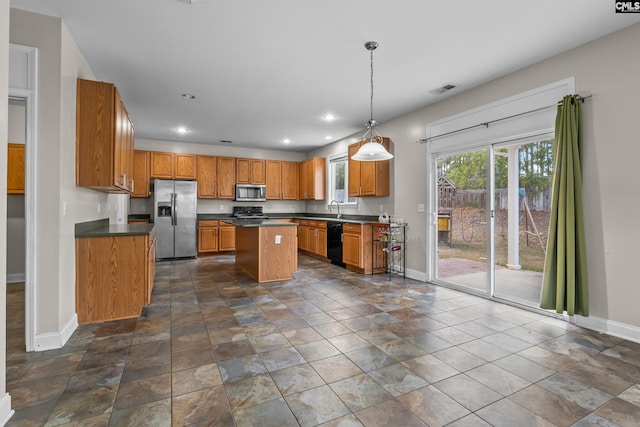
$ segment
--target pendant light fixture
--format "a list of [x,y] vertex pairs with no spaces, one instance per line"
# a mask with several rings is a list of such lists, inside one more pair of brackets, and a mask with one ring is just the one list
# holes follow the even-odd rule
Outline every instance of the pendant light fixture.
[[373,51],[378,47],[378,43],[374,41],[370,41],[365,44],[365,48],[370,51],[370,82],[371,86],[370,105],[370,119],[367,124],[367,129],[362,139],[364,143],[359,149],[351,158],[352,160],[363,161],[378,161],[391,159],[394,156],[386,150],[382,144],[383,138],[375,128],[377,124],[373,117],[373,96],[374,92],[373,79]]

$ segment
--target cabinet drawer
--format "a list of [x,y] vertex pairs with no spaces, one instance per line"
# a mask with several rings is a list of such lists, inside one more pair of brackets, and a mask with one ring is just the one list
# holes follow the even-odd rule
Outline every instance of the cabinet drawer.
[[314,220],[308,220],[308,226],[311,227],[317,227],[318,223],[318,221]]
[[198,227],[218,227],[219,223],[219,221],[217,220],[199,220],[198,223]]
[[361,234],[361,225],[359,224],[344,223],[343,226],[343,233],[356,234]]
[[308,226],[309,224],[309,220],[299,220],[297,221],[299,225],[304,226]]
[[321,229],[326,229],[327,227],[327,222],[325,221],[317,221],[317,227]]

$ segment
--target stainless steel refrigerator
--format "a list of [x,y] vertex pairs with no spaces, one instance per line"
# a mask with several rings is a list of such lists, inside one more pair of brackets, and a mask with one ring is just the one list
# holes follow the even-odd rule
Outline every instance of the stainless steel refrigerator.
[[156,179],[154,183],[154,220],[157,232],[156,260],[176,258],[196,257],[197,253],[196,241],[197,203],[197,183],[193,181],[184,181],[162,180]]

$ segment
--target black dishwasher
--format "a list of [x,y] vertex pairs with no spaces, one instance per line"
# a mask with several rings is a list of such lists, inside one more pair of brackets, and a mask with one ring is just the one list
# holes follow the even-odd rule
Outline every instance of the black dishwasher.
[[343,252],[342,242],[343,222],[329,221],[327,223],[327,256],[331,261],[331,263],[339,266],[346,267],[342,260]]

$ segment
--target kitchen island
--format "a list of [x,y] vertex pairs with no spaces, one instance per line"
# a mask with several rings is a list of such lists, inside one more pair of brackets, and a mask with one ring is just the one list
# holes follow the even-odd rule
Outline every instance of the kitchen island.
[[232,220],[228,222],[236,226],[236,263],[253,278],[260,283],[288,280],[292,280],[293,274],[297,269],[297,223],[267,220],[251,222]]

